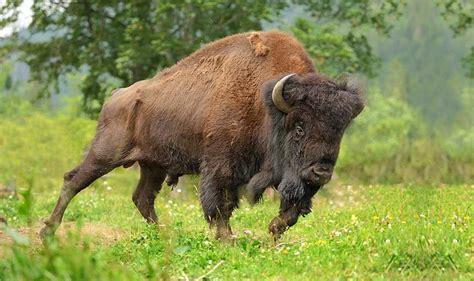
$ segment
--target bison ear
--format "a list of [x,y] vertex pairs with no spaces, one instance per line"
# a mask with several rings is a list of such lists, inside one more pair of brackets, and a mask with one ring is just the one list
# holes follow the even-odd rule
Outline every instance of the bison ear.
[[336,80],[340,88],[347,92],[351,95],[350,98],[350,103],[352,111],[352,119],[356,118],[360,114],[364,108],[365,104],[364,97],[364,88],[362,84],[355,77],[350,75],[346,73],[342,73]]
[[349,79],[347,83],[347,87],[348,91],[352,94],[352,101],[351,105],[352,109],[352,119],[356,118],[362,111],[363,110],[365,106],[364,95],[364,88],[362,84],[356,80],[354,79]]
[[352,119],[356,118],[362,111],[364,108],[364,103],[360,97],[354,97],[354,100],[351,105],[352,111]]

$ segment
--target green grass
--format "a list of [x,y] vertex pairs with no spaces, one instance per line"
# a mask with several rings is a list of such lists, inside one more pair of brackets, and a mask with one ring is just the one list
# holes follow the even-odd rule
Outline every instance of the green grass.
[[383,186],[346,186],[333,183],[315,196],[313,211],[289,230],[276,245],[267,232],[268,222],[278,213],[278,202],[267,198],[262,204],[251,207],[244,200],[230,221],[237,238],[233,245],[215,241],[203,218],[195,188],[190,184],[181,191],[169,191],[166,187],[156,200],[156,208],[161,220],[159,226],[146,226],[131,201],[131,192],[137,176],[135,171],[118,171],[97,182],[90,188],[78,195],[68,209],[65,216],[66,226],[76,221],[83,230],[81,236],[75,230],[66,235],[60,231],[59,239],[45,248],[34,238],[41,218],[46,217],[53,207],[59,191],[59,186],[46,191],[34,192],[34,181],[31,200],[25,200],[24,195],[0,199],[0,213],[8,217],[10,229],[18,229],[25,236],[31,235],[28,244],[20,235],[12,235],[19,243],[5,242],[0,250],[0,280],[90,280],[176,279],[197,278],[209,273],[205,278],[226,280],[231,279],[293,280],[336,279],[451,279],[472,280],[474,276],[474,207],[474,185],[442,186],[399,185]]

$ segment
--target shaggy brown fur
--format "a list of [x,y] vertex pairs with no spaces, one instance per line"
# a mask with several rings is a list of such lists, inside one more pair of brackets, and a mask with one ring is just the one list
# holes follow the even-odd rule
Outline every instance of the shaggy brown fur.
[[[318,180],[310,177],[303,183],[296,180],[303,166],[309,163],[311,167],[323,157],[312,152],[301,154],[298,149],[313,151],[324,151],[331,169],[334,164],[343,130],[362,107],[362,103],[355,99],[356,94],[322,76],[315,74],[314,66],[301,44],[288,34],[277,32],[254,32],[234,35],[211,43],[169,68],[162,71],[151,79],[138,82],[115,92],[102,108],[95,137],[90,150],[83,163],[65,175],[65,183],[56,206],[41,235],[53,233],[61,221],[67,205],[75,195],[95,180],[118,166],[128,166],[138,161],[141,169],[141,177],[132,199],[147,222],[157,222],[154,206],[154,199],[168,173],[168,183],[176,183],[179,175],[201,173],[201,200],[206,219],[213,225],[217,225],[217,237],[227,238],[231,233],[229,221],[232,211],[238,204],[237,188],[249,182],[257,197],[266,186],[280,184],[278,188],[283,195],[280,216],[270,224],[270,231],[277,237],[289,226],[293,225],[298,215],[309,213],[311,196],[318,190],[313,186]],[[285,84],[284,97],[295,109],[287,115],[277,110],[271,100],[271,90],[277,78],[288,73],[298,73]],[[307,122],[307,136],[312,136],[317,142],[307,140],[305,149],[295,144],[291,136],[294,125]],[[296,149],[295,154],[285,154],[285,150]],[[266,82],[267,86],[261,95],[262,85]]]

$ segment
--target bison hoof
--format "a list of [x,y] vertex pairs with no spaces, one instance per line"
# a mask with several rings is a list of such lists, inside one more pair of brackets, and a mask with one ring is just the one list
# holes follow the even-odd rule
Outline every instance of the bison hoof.
[[233,235],[232,231],[230,227],[231,226],[220,226],[218,225],[216,232],[216,239],[224,242],[228,242],[230,243],[234,241],[235,241],[236,237],[237,236]]
[[55,233],[56,227],[52,226],[54,225],[49,225],[47,224],[40,230],[39,235],[40,238],[43,242],[44,243],[49,239],[53,238]]
[[223,235],[218,233],[216,235],[216,240],[220,241],[227,244],[232,244],[236,242],[237,236],[232,234],[231,235],[227,234]]
[[277,217],[270,222],[269,227],[269,231],[270,233],[273,237],[275,241],[279,239],[281,236],[288,228],[287,224],[281,219],[281,218]]

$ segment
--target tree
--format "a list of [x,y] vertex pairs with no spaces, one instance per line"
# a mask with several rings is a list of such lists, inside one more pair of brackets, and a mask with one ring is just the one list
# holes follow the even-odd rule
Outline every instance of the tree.
[[387,35],[392,28],[392,24],[401,14],[400,12],[406,1],[396,1],[392,0],[386,1],[360,0],[341,1],[325,0],[295,0],[294,2],[305,7],[311,18],[307,19],[299,18],[291,30],[306,46],[310,54],[314,59],[318,68],[324,72],[336,75],[342,72],[361,73],[373,78],[380,61],[374,54],[365,34],[368,29],[376,29],[379,33]]
[[370,77],[375,75],[375,70],[378,66],[379,62],[378,58],[373,55],[371,47],[367,42],[367,38],[363,35],[358,36],[351,32],[344,34],[337,32],[337,28],[335,24],[329,24],[319,25],[303,18],[298,18],[291,30],[299,40],[303,42],[319,71],[334,76],[344,72],[353,73],[362,73]]
[[[118,0],[108,1],[50,1],[44,0],[33,3],[33,20],[28,29],[29,35],[24,37],[17,33],[9,46],[21,52],[21,58],[31,67],[32,79],[43,82],[44,88],[43,93],[48,93],[47,88],[50,84],[56,82],[65,74],[74,70],[84,69],[88,72],[82,87],[85,108],[89,112],[97,112],[107,95],[113,87],[125,85],[150,77],[158,70],[171,65],[204,43],[242,30],[258,29],[262,18],[269,18],[272,13],[281,9],[284,1],[261,1],[255,4],[249,0],[238,1],[237,4],[224,1],[175,1],[171,0],[159,1],[124,1]],[[18,7],[20,1],[13,1],[11,9]],[[212,32],[208,32],[209,27],[217,27]]]
[[[474,25],[474,2],[467,0],[439,0],[438,5],[443,9],[442,14],[447,20],[451,22],[450,28],[454,31],[456,35],[466,34]],[[472,79],[474,79],[474,46],[470,48],[470,53],[463,59],[463,63],[468,72],[468,76]]]
[[411,106],[419,110],[424,118],[433,130],[450,127],[454,124],[456,113],[461,109],[460,94],[465,83],[460,62],[466,50],[466,43],[471,39],[459,37],[453,40],[453,34],[448,25],[440,16],[440,9],[430,0],[411,1],[407,6],[406,10],[392,31],[389,38],[376,38],[372,40],[376,53],[383,59],[385,67],[380,72],[380,79],[385,86],[384,91],[391,91],[389,80],[393,79],[394,65],[386,62],[396,61],[401,62],[407,74],[405,81],[406,99]]
[[[382,1],[390,4],[377,5],[381,1],[369,0],[354,0],[346,1],[326,0],[322,1],[300,0],[287,1],[283,0],[262,0],[258,1],[244,0],[231,1],[217,0],[162,0],[158,1],[94,0],[71,1],[61,0],[38,0],[33,3],[33,20],[28,29],[28,35],[14,33],[7,45],[0,48],[21,53],[19,58],[30,65],[33,80],[42,82],[44,95],[50,93],[49,86],[57,83],[67,73],[74,71],[83,71],[87,74],[82,87],[84,107],[88,113],[96,113],[113,87],[129,85],[136,81],[151,77],[158,71],[173,64],[207,42],[238,32],[262,29],[262,23],[276,21],[284,9],[298,5],[303,6],[310,14],[315,21],[346,22],[352,28],[363,28],[370,26],[383,31],[389,31],[389,17],[397,13],[399,6],[396,1]],[[338,52],[339,44],[329,44],[326,57],[332,59],[322,67],[337,72],[344,70],[373,73],[374,60],[366,38],[349,31],[343,38],[333,37],[337,40],[347,40],[350,48],[350,54]],[[15,20],[21,0],[9,0],[0,10],[2,14],[0,28]],[[311,26],[299,21],[295,27],[294,32],[305,40],[307,44],[318,43],[312,37],[306,36],[305,32],[314,32]],[[330,35],[339,31],[327,27],[323,33]],[[317,52],[312,52],[318,62]],[[346,62],[339,66],[335,66],[341,61]],[[313,34],[316,38],[320,34]]]

